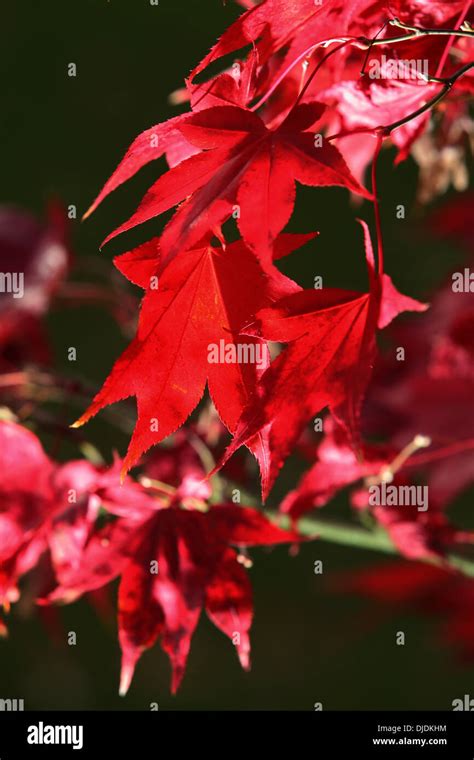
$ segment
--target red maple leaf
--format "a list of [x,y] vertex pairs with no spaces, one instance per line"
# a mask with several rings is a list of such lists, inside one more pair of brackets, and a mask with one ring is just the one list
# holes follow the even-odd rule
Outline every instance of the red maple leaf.
[[273,525],[259,512],[247,507],[224,504],[211,507],[206,513],[179,508],[179,494],[174,505],[162,509],[156,500],[155,508],[143,509],[138,519],[121,519],[99,531],[88,541],[77,574],[73,574],[49,596],[49,601],[68,601],[87,591],[99,588],[117,575],[121,576],[118,607],[120,641],[123,654],[120,693],[127,693],[139,656],[159,639],[172,664],[171,690],[176,693],[183,677],[193,634],[203,608],[216,626],[234,642],[243,668],[249,669],[250,643],[248,633],[252,620],[252,596],[250,582],[237,554],[230,546],[243,547],[277,544],[299,540],[296,534],[284,531]]
[[[181,254],[159,277],[159,291],[149,284],[159,265],[160,252],[151,242],[118,259],[118,266],[138,283],[148,288],[141,310],[137,336],[115,365],[111,374],[89,409],[75,425],[81,425],[106,405],[133,395],[137,398],[138,420],[123,467],[131,467],[145,450],[167,437],[185,421],[201,399],[207,380],[211,397],[224,423],[232,431],[247,404],[268,361],[267,345],[258,338],[239,337],[240,329],[262,306],[272,303],[282,295],[298,291],[300,287],[279,273],[275,267],[265,274],[254,256],[240,240],[228,245],[225,250],[213,247],[205,240],[198,248]],[[282,235],[276,245],[275,255],[283,255],[315,236],[311,235]],[[248,444],[259,460],[263,479],[267,477],[267,455],[264,437],[261,433]]]
[[324,111],[324,106],[317,103],[307,103],[296,107],[278,127],[269,130],[258,115],[241,108],[229,106],[210,108],[192,115],[180,124],[180,129],[187,140],[202,152],[184,161],[166,173],[150,188],[132,217],[108,236],[104,242],[164,212],[188,198],[167,226],[161,239],[164,266],[184,247],[190,248],[210,230],[215,229],[237,209],[237,222],[243,238],[266,263],[271,261],[273,243],[290,218],[295,201],[295,180],[310,186],[340,185],[367,198],[373,197],[351,175],[337,148],[314,131],[314,126]]

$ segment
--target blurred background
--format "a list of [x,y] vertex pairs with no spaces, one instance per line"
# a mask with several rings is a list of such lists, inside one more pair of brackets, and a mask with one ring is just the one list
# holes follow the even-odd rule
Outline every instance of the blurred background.
[[[242,9],[220,0],[162,0],[154,7],[146,0],[71,0],[64,2],[25,0],[2,7],[0,142],[2,157],[0,204],[24,209],[44,221],[51,200],[77,208],[77,219],[70,219],[71,281],[77,285],[86,280],[117,294],[112,306],[87,296],[77,309],[64,293],[46,317],[54,370],[69,378],[84,380],[88,388],[98,389],[129,338],[134,324],[128,324],[127,298],[138,299],[138,290],[118,282],[111,257],[161,230],[164,220],[155,221],[98,251],[104,237],[133,211],[144,191],[165,167],[164,159],[149,165],[117,192],[84,224],[80,218],[133,139],[141,131],[180,112],[168,98]],[[382,563],[384,558],[373,553],[313,541],[291,557],[286,548],[253,551],[254,566],[250,573],[254,588],[253,669],[245,675],[229,642],[202,616],[193,644],[185,678],[177,697],[169,696],[169,662],[158,646],[143,656],[126,699],[118,698],[119,654],[114,617],[102,616],[85,600],[60,610],[64,630],[77,632],[77,646],[66,646],[64,637],[52,635],[47,623],[19,605],[10,617],[10,638],[0,641],[0,695],[25,699],[26,709],[147,709],[153,701],[162,709],[238,709],[311,710],[317,701],[326,709],[450,709],[452,700],[469,692],[474,674],[474,664],[458,661],[452,648],[444,645],[432,620],[404,610],[394,611],[354,596],[337,594],[327,589],[329,575]],[[385,151],[381,158],[380,183],[388,270],[401,291],[422,299],[465,259],[462,247],[430,234],[430,221],[437,205],[421,210],[416,202],[417,169],[412,159],[394,168],[392,151]],[[348,194],[340,189],[311,190],[299,188],[296,209],[289,228],[298,232],[320,229],[320,238],[284,262],[283,269],[305,287],[312,287],[315,274],[323,276],[325,284],[365,290],[365,271],[360,232]],[[83,433],[110,462],[113,450],[124,454],[129,436],[99,416]],[[59,459],[78,458],[78,438],[64,437],[58,446],[46,427],[40,437],[49,453]],[[270,500],[273,507],[295,483],[304,466],[293,458],[287,465]],[[67,402],[62,409],[64,425],[70,424],[87,403],[86,397],[75,408]],[[473,493],[454,506],[461,513],[468,516]],[[343,496],[330,507],[336,515],[349,510]],[[370,204],[362,204],[356,212],[372,224]],[[395,646],[396,631],[405,631],[406,646]],[[68,362],[67,347],[77,347],[77,363]],[[396,205],[406,205],[406,220],[396,219]],[[323,561],[324,574],[314,575],[314,561]],[[70,63],[77,66],[77,76],[67,76]]]

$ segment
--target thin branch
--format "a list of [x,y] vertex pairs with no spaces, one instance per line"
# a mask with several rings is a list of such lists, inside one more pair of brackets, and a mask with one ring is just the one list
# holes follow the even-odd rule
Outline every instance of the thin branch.
[[[450,77],[445,79],[439,79],[436,81],[443,81],[444,85],[440,92],[424,105],[408,116],[389,125],[384,128],[385,133],[389,133],[395,129],[422,114],[436,105],[451,89],[457,80],[459,78],[469,70],[474,67],[474,62],[467,63]],[[431,81],[429,77],[427,81]]]
[[[474,36],[474,30],[462,26],[463,17],[458,24],[459,28],[453,29],[448,29],[428,28],[405,24],[405,23],[396,18],[389,20],[390,25],[413,33],[414,37],[427,36],[455,36],[473,38]],[[467,7],[464,16],[468,12],[469,6]]]

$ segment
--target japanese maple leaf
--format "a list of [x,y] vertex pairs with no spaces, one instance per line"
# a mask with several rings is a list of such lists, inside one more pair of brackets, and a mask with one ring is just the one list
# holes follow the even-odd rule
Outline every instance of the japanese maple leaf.
[[367,226],[363,223],[370,285],[370,292],[365,294],[329,288],[299,291],[260,311],[254,324],[244,329],[246,334],[289,344],[264,374],[259,384],[259,392],[253,396],[236,429],[233,441],[224,458],[223,462],[238,448],[258,432],[265,430],[268,437],[271,457],[268,488],[263,485],[262,491],[265,498],[281,466],[308,419],[327,405],[350,433],[353,441],[357,441],[360,404],[369,379],[376,352],[375,333],[377,327],[384,327],[398,314],[405,310],[424,310],[426,306],[397,292],[387,274],[381,278],[374,272],[373,253]]
[[[117,459],[111,468],[97,467],[86,461],[74,460],[64,465],[57,465],[53,481],[55,492],[56,509],[51,521],[47,528],[47,548],[54,577],[57,583],[66,585],[71,576],[75,577],[80,569],[86,573],[88,568],[83,566],[83,553],[95,532],[95,523],[101,508],[118,515],[125,514],[128,519],[140,519],[144,510],[149,510],[154,501],[141,485],[128,478],[122,484],[120,480],[121,461]],[[124,535],[128,539],[128,535],[124,530]],[[71,501],[71,493],[74,497]]]
[[[428,460],[426,469],[431,505],[442,507],[449,505],[454,499],[474,482],[474,453],[472,400],[474,391],[474,378],[457,379],[453,377],[438,378],[428,375],[424,377],[416,377],[399,388],[392,405],[387,405],[388,412],[400,415],[398,430],[394,437],[396,441],[408,441],[415,431],[423,430],[433,441],[431,466]],[[405,400],[403,408],[399,405],[403,396]]]
[[167,226],[161,239],[164,266],[184,247],[190,247],[237,210],[237,221],[242,237],[264,262],[271,262],[273,243],[291,216],[295,198],[295,180],[310,186],[340,185],[367,198],[373,197],[352,176],[338,150],[320,135],[315,136],[314,126],[324,112],[324,106],[317,103],[305,103],[295,108],[278,127],[269,130],[258,115],[241,108],[229,106],[210,108],[192,115],[179,126],[187,140],[202,152],[184,161],[166,173],[151,187],[130,219],[109,235],[106,241],[166,211],[187,198]]
[[203,608],[215,625],[234,642],[243,668],[249,669],[250,642],[248,634],[252,619],[252,592],[247,575],[232,546],[241,547],[271,545],[298,540],[297,534],[284,531],[271,524],[262,514],[250,508],[225,504],[213,506],[205,513],[195,510],[184,510],[176,504],[169,507],[143,510],[141,519],[133,520],[121,519],[94,535],[85,549],[79,571],[50,596],[50,601],[68,601],[80,594],[100,587],[117,575],[121,576],[118,606],[120,644],[123,652],[120,694],[127,693],[139,656],[159,639],[172,664],[171,690],[176,693],[183,677],[193,634]]
[[[300,287],[279,273],[275,267],[265,274],[254,256],[240,240],[228,245],[225,250],[212,247],[206,240],[199,248],[183,253],[174,260],[159,278],[159,291],[150,286],[149,274],[159,266],[159,252],[150,243],[118,260],[122,271],[133,271],[134,281],[148,287],[141,309],[137,336],[115,365],[108,379],[88,410],[75,425],[81,425],[105,406],[130,396],[137,397],[138,419],[124,464],[124,470],[133,465],[144,451],[165,438],[182,425],[201,399],[207,380],[211,397],[223,422],[233,431],[268,361],[266,344],[258,338],[239,338],[239,332],[242,325],[263,306],[276,300],[284,293],[295,292]],[[315,236],[311,234],[306,236],[283,235],[277,242],[275,256],[286,253]],[[259,460],[262,476],[266,480],[267,465],[266,444],[261,433],[248,444]],[[246,351],[233,358],[228,353],[239,349],[243,345]],[[133,263],[135,256],[137,260],[136,272]],[[220,355],[221,349],[227,352],[226,356]]]
[[[400,489],[414,487],[421,477],[426,481],[426,474],[421,464],[424,455],[415,455],[398,469],[392,470],[393,462],[387,462],[374,477],[370,477],[357,489],[351,493],[351,505],[357,509],[369,510],[378,523],[386,530],[393,544],[403,556],[412,559],[438,560],[458,543],[472,543],[474,534],[459,530],[449,521],[447,516],[433,498],[430,484],[425,492],[430,495],[425,508],[421,510],[410,504],[391,504],[389,496],[385,502],[374,506],[371,502],[373,494],[369,489],[375,485],[378,489],[383,480],[387,480],[390,487],[395,488],[400,494]],[[403,452],[398,455],[403,457]]]
[[[367,487],[358,486],[351,494],[351,504],[359,509],[372,509],[372,514],[386,530],[399,552],[411,558],[432,558],[443,554],[459,540],[473,540],[449,523],[443,510],[472,483],[474,446],[472,432],[474,423],[469,400],[474,395],[474,346],[472,338],[474,318],[469,294],[452,293],[451,283],[434,297],[430,314],[414,323],[410,319],[393,331],[393,344],[406,347],[407,360],[396,372],[392,364],[381,359],[383,372],[378,371],[367,391],[361,426],[373,435],[389,440],[387,445],[362,445],[358,454],[352,448],[346,434],[330,420],[326,421],[324,438],[317,451],[317,460],[298,485],[284,500],[281,509],[296,519],[305,512],[325,504],[340,490],[369,477],[373,482],[381,482],[388,473],[397,487],[421,481],[427,483],[429,491],[429,510],[421,513],[410,506],[381,505],[371,508]],[[430,443],[427,453],[413,453],[406,461],[399,456],[406,446],[410,447],[421,433]],[[399,460],[394,472],[391,465]]]

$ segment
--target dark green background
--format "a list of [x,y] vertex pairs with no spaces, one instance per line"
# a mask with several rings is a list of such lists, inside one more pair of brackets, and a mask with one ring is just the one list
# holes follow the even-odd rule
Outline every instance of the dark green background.
[[[11,617],[10,639],[0,643],[0,697],[24,697],[27,708],[146,708],[154,701],[163,709],[312,709],[314,702],[322,702],[325,709],[415,708],[449,708],[453,699],[472,690],[473,667],[459,666],[452,652],[440,645],[433,623],[411,614],[391,616],[375,605],[356,598],[330,594],[324,587],[330,572],[359,567],[382,560],[372,554],[318,543],[307,544],[294,559],[282,548],[270,552],[256,551],[251,575],[255,593],[255,623],[253,629],[253,669],[250,675],[242,672],[230,642],[203,617],[195,636],[185,679],[177,698],[169,696],[169,662],[158,647],[143,656],[127,699],[117,697],[119,654],[114,621],[107,627],[84,601],[62,611],[65,629],[77,631],[77,647],[53,643],[38,619],[24,618],[19,608]],[[241,10],[218,0],[161,0],[157,8],[145,0],[42,0],[24,0],[2,6],[0,139],[1,151],[1,203],[13,203],[42,215],[49,197],[58,196],[66,205],[75,204],[81,216],[134,137],[144,129],[177,113],[167,98]],[[422,297],[459,258],[460,252],[430,238],[414,202],[417,172],[411,161],[396,169],[388,152],[381,161],[382,210],[387,246],[387,266],[401,290]],[[296,231],[321,230],[321,238],[283,264],[287,272],[309,287],[315,274],[322,274],[327,284],[365,288],[365,275],[360,232],[345,190],[300,190],[291,228]],[[77,373],[98,387],[126,341],[110,316],[99,308],[55,311],[48,319],[57,370],[75,376],[66,358],[66,346],[78,347]],[[165,166],[164,161],[149,166],[125,188],[119,189],[87,223],[73,222],[73,247],[77,257],[98,257],[105,279],[112,270],[111,255],[159,230],[162,222],[154,222],[98,252],[99,242],[134,209],[144,190]],[[101,420],[90,424],[88,435],[108,458],[113,447],[124,453],[127,441]],[[279,484],[272,503],[296,481],[296,464],[291,464]],[[404,222],[395,220],[395,206],[406,203],[409,217]],[[313,575],[313,562],[322,558],[325,571],[323,577]],[[395,646],[395,635],[400,629],[406,632],[406,646]],[[371,208],[367,203],[356,212],[372,222]],[[78,456],[77,450],[67,445],[58,456]],[[77,78],[67,76],[67,64],[77,64]],[[336,509],[347,510],[343,498]]]

